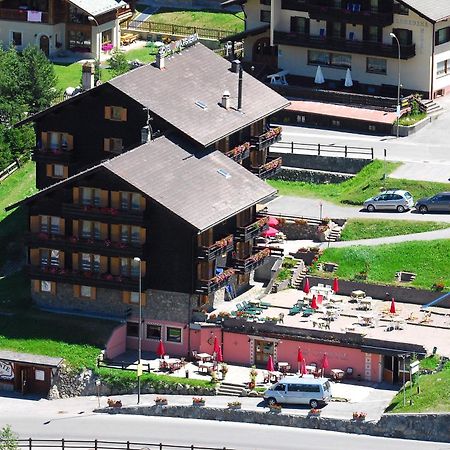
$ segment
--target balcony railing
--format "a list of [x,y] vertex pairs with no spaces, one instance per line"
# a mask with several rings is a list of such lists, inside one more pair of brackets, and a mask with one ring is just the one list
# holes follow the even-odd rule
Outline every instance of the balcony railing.
[[30,232],[25,235],[25,245],[32,247],[52,248],[72,252],[94,253],[106,256],[144,257],[144,247],[139,244],[128,244],[120,242],[115,242],[108,239],[104,240],[85,239],[74,236],[50,235],[46,233],[32,233]]
[[274,127],[269,130],[258,136],[252,137],[251,140],[252,149],[263,150],[269,147],[275,143],[281,140],[282,127]]
[[[10,20],[15,21],[28,22],[28,10],[16,9],[0,8],[0,20]],[[41,19],[39,23],[48,23],[48,12],[41,12]],[[33,20],[32,23],[36,23]]]
[[282,164],[282,159],[281,157],[277,157],[256,168],[251,168],[251,171],[259,177],[262,178],[266,178],[270,177],[274,175],[281,170]]
[[[288,45],[345,52],[393,58],[398,58],[398,49],[397,45],[386,44],[375,42],[342,39],[344,38],[314,36],[306,34],[275,31],[274,36],[274,41],[275,45],[283,44]],[[414,57],[416,53],[414,43],[409,45],[401,45],[400,57],[405,60]]]
[[232,251],[234,248],[234,238],[232,234],[226,237],[217,241],[209,246],[205,246],[199,247],[198,252],[198,259],[203,260],[210,261],[225,253]]
[[220,274],[210,279],[206,280],[198,280],[197,283],[196,293],[207,295],[216,291],[224,287],[229,284],[230,279],[236,272],[233,268],[226,269]]
[[80,219],[97,220],[117,224],[123,224],[142,225],[144,221],[144,215],[143,211],[125,210],[118,209],[107,207],[100,207],[76,204],[69,204],[65,203],[62,207],[62,215],[66,218]]
[[81,285],[91,286],[114,289],[129,290],[138,290],[139,286],[138,278],[132,278],[121,276],[114,276],[108,273],[104,274],[98,274],[90,272],[84,272],[73,270],[72,271],[62,268],[44,268],[28,265],[28,273],[30,278],[34,279]]
[[261,235],[262,232],[268,229],[268,223],[269,217],[262,217],[247,226],[243,227],[238,227],[235,234],[235,240],[242,242],[246,242],[257,237]]
[[250,142],[245,142],[244,144],[236,146],[236,147],[225,153],[225,155],[237,162],[239,162],[249,157],[250,151]]
[[73,150],[55,150],[36,148],[33,153],[32,159],[35,161],[63,162],[72,162],[75,158],[75,154]]
[[271,253],[269,248],[264,248],[266,249],[261,250],[256,253],[245,259],[233,259],[233,268],[241,274],[249,273],[251,271],[264,264],[264,263]]

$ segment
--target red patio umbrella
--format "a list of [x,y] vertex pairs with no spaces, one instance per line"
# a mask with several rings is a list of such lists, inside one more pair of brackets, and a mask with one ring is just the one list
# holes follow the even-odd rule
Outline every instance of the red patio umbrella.
[[317,296],[317,300],[318,304],[322,304],[323,300],[323,295],[319,294]]
[[217,362],[223,362],[223,358],[222,351],[220,346],[219,345],[216,353],[216,358]]
[[328,358],[326,353],[325,353],[322,360],[322,370],[330,368],[329,367],[329,363]]
[[391,314],[395,314],[396,313],[396,309],[395,300],[393,296],[391,300],[390,312]]
[[213,352],[217,355],[219,351],[220,347],[218,343],[218,341],[217,337],[214,337],[213,350]]
[[165,354],[166,352],[162,340],[160,340],[158,346],[157,350],[157,354],[161,359]]
[[306,365],[305,359],[303,359],[301,364],[301,368],[300,371],[302,376],[306,374],[307,374]]
[[317,302],[316,296],[314,294],[311,302],[311,307],[313,310],[317,310],[319,308]]
[[269,358],[267,362],[266,369],[266,370],[270,372],[274,372],[275,368],[274,367],[274,363],[272,355],[269,355]]
[[334,293],[338,293],[339,291],[339,284],[337,276],[336,278],[334,278],[333,284],[333,288],[332,288],[334,292]]
[[310,292],[310,286],[309,279],[307,278],[304,279],[303,288],[303,292],[307,294]]
[[269,227],[276,227],[279,223],[278,219],[275,218],[270,216],[268,222]]
[[300,368],[301,364],[303,361],[304,360],[302,352],[299,346],[298,351],[297,358],[298,366],[298,370],[300,373]]
[[269,226],[269,228],[262,233],[262,236],[267,237],[275,237],[277,235],[278,231],[278,230],[274,228]]

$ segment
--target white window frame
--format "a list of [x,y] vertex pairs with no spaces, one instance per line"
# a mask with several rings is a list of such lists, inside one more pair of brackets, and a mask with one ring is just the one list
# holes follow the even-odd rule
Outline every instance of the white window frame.
[[[165,342],[173,344],[183,344],[183,327],[175,326],[168,326],[168,324],[165,328],[164,337]],[[168,335],[169,329],[179,329],[180,331],[180,340],[179,342],[170,340],[168,339]]]

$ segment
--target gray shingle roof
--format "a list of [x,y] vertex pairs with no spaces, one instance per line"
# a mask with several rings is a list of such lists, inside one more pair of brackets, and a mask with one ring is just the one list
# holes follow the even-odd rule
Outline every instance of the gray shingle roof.
[[399,1],[414,10],[420,15],[428,19],[432,22],[436,22],[450,17],[450,0],[401,0]]
[[194,155],[166,137],[161,137],[102,164],[106,168],[187,222],[200,231],[207,229],[242,210],[275,193],[276,190],[219,151],[206,152]]
[[63,358],[50,357],[42,355],[38,355],[25,353],[21,353],[7,350],[0,350],[0,360],[18,362],[26,363],[45,366],[53,367],[57,367],[63,362]]
[[[289,105],[287,100],[248,74],[244,73],[243,80],[243,103],[242,112],[236,111],[237,102],[238,74],[230,72],[231,63],[198,42],[195,46],[185,49],[180,53],[166,59],[166,70],[161,70],[153,65],[146,65],[109,81],[110,84],[134,99],[141,104],[205,147],[238,130]],[[224,91],[230,91],[233,107],[227,110],[219,105]],[[201,102],[206,105],[206,109],[199,107],[195,102]]]
[[69,0],[70,3],[81,9],[91,15],[96,16],[122,7],[128,5],[122,0]]

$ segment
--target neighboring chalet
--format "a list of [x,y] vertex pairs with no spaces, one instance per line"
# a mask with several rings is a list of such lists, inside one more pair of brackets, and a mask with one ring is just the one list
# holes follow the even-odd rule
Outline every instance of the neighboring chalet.
[[446,94],[450,87],[450,5],[449,1],[404,0],[227,0],[222,6],[241,4],[246,10],[246,31],[230,39],[237,40],[244,38],[245,60],[284,70],[292,76],[313,80],[319,65],[330,90],[343,88],[347,69],[351,69],[353,81],[369,94],[396,96],[398,81],[398,44],[389,33],[394,33],[399,40],[401,65],[401,82],[405,90],[421,93],[429,98]]
[[[161,57],[156,64],[141,67],[57,105],[28,119],[35,123],[38,141],[33,157],[36,162],[37,186],[43,190],[24,201],[29,207],[29,232],[26,240],[29,250],[29,271],[34,302],[42,308],[58,312],[74,312],[123,320],[128,317],[127,334],[130,347],[136,344],[140,280],[145,324],[144,349],[155,350],[159,338],[166,342],[168,352],[182,354],[186,351],[188,327],[194,310],[210,310],[217,301],[234,297],[249,288],[253,270],[268,260],[269,250],[254,248],[254,241],[267,226],[267,218],[257,216],[256,205],[277,192],[260,179],[279,170],[281,160],[266,161],[268,146],[280,137],[280,130],[268,127],[267,117],[288,105],[287,100],[240,70],[202,45],[197,43],[168,58]],[[117,347],[125,349],[124,333]]]
[[5,45],[13,44],[19,51],[30,45],[36,45],[48,56],[53,56],[66,50],[86,54],[86,57],[95,57],[100,54],[101,47],[105,44],[112,44],[115,49],[120,45],[120,22],[132,16],[131,9],[127,3],[121,0],[2,0],[0,4],[0,41]]

